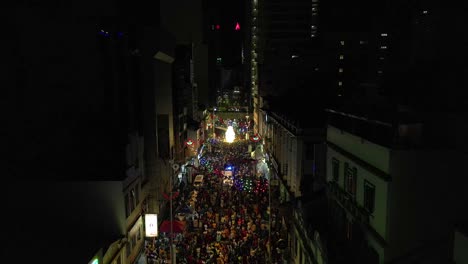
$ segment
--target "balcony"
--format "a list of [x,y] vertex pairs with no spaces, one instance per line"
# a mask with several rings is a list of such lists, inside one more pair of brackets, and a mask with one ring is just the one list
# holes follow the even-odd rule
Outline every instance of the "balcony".
[[328,182],[327,193],[328,197],[332,198],[347,212],[352,215],[353,218],[360,223],[367,226],[369,223],[369,215],[368,211],[361,206],[356,203],[355,199],[351,195],[340,188],[336,182]]

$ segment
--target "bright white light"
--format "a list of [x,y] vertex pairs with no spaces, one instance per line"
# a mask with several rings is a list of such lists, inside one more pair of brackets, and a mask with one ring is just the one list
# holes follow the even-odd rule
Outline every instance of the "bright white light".
[[227,130],[225,134],[225,141],[229,143],[232,143],[234,141],[235,137],[235,133],[232,126],[228,126]]
[[158,235],[158,219],[157,214],[145,214],[145,229],[146,237],[157,237]]

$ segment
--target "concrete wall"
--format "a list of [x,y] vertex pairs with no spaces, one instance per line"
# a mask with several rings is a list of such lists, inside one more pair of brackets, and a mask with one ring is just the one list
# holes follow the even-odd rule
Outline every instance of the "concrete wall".
[[375,167],[387,173],[389,172],[389,163],[390,153],[388,149],[379,145],[373,143],[349,133],[340,130],[334,127],[329,125],[327,131],[327,141],[331,142],[336,145],[350,153],[360,158]]
[[332,159],[334,158],[339,161],[339,174],[338,185],[344,190],[344,163],[347,162],[351,168],[356,166],[357,172],[356,201],[360,206],[364,207],[364,182],[367,180],[375,186],[375,209],[368,220],[370,225],[383,239],[387,238],[387,220],[388,208],[387,203],[389,188],[389,183],[374,174],[361,166],[355,163],[347,157],[331,148],[328,148],[327,153],[327,175],[328,182],[333,180],[333,166]]
[[456,230],[455,232],[454,241],[453,259],[456,264],[468,264],[468,253],[466,249],[468,248],[468,237],[467,235]]
[[386,260],[407,254],[414,250],[421,248],[431,248],[431,244],[439,243],[451,234],[457,212],[458,204],[466,194],[456,193],[456,180],[461,175],[459,169],[456,165],[459,158],[454,152],[434,150],[392,150],[391,157],[391,168],[392,182],[390,187],[389,204],[389,227],[388,231],[390,247],[386,256]]
[[[124,200],[122,190],[122,183],[118,181],[74,182],[20,181],[16,182],[4,182],[3,200],[8,202],[3,204],[5,212],[9,212],[10,217],[5,219],[9,225],[4,231],[4,235],[7,240],[3,247],[2,262],[10,258],[15,259],[22,255],[26,257],[31,256],[36,261],[43,262],[54,260],[58,262],[75,263],[86,263],[98,249],[125,236],[125,215]],[[31,239],[35,240],[29,244],[25,253],[25,245]]]

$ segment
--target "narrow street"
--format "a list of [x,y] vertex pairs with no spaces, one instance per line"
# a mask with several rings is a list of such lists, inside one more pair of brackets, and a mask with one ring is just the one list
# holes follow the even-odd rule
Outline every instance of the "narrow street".
[[[192,180],[198,175],[203,175],[203,180],[201,184],[187,186],[175,203],[172,229],[176,255],[174,263],[283,263],[281,251],[275,247],[269,250],[270,240],[276,245],[278,241],[284,240],[280,237],[281,231],[281,223],[278,208],[273,207],[270,219],[269,205],[273,203],[272,190],[269,185],[269,181],[263,170],[257,170],[257,161],[251,158],[248,145],[253,143],[248,140],[238,140],[232,143],[227,143],[219,139],[210,139],[211,151],[207,151],[199,160],[200,165],[192,176]],[[170,244],[170,230],[160,230],[160,236],[147,246],[148,263],[171,263]]]

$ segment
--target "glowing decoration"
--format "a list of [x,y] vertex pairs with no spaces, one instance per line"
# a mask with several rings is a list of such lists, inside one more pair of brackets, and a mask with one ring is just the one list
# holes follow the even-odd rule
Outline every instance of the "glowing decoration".
[[252,136],[251,135],[250,140],[253,142],[258,142],[260,139],[259,135],[257,134]]
[[234,141],[235,137],[235,133],[232,126],[228,126],[227,130],[225,134],[225,141],[229,143],[232,143]]
[[157,214],[145,214],[145,231],[146,237],[157,237],[158,235],[158,221]]
[[220,29],[220,25],[218,24],[215,26],[218,31]]
[[188,147],[192,147],[194,143],[191,139],[187,139],[185,143],[186,146]]
[[237,21],[235,28],[236,31],[239,31],[240,30],[240,26],[238,22]]

